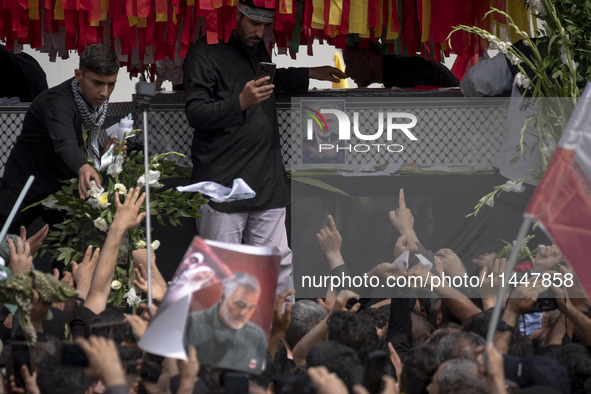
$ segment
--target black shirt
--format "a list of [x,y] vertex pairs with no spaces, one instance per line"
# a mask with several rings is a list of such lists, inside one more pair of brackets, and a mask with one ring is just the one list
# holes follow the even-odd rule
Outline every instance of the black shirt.
[[408,56],[386,55],[383,74],[383,83],[385,87],[411,88],[420,85],[426,85],[440,87],[455,87],[459,86],[459,81],[447,67],[440,63],[432,62],[418,56]]
[[[213,181],[230,188],[234,179],[241,178],[257,193],[253,199],[221,203],[209,202],[213,209],[230,213],[280,208],[288,205],[290,196],[289,187],[281,156],[276,107],[274,93],[269,99],[243,111],[240,107],[239,96],[246,83],[253,79],[259,62],[270,62],[270,58],[262,42],[251,55],[244,50],[239,40],[232,36],[227,43],[223,42],[209,46],[203,38],[193,44],[184,60],[184,83],[186,98],[186,113],[189,123],[195,129],[192,147],[192,182]],[[308,69],[277,69],[274,81],[276,91],[305,92],[308,86]]]

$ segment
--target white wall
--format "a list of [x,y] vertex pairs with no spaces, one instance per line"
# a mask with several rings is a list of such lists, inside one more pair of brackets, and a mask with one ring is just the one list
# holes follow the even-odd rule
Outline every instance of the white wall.
[[[48,54],[38,52],[25,45],[23,50],[35,58],[44,70],[47,76],[48,87],[52,87],[75,75],[73,70],[78,67],[78,56],[76,52],[72,52],[69,59],[62,59],[58,58],[56,62],[50,62]],[[329,45],[321,45],[316,41],[313,46],[313,56],[308,56],[306,47],[302,46],[295,61],[288,55],[276,55],[276,50],[273,59],[278,67],[310,67],[326,65],[334,65],[333,58],[337,49]],[[126,68],[121,68],[118,77],[116,87],[111,97],[111,102],[126,102],[132,100],[132,95],[135,91],[135,84],[140,79],[134,78],[131,81]],[[330,89],[332,86],[332,82],[311,80],[310,83],[310,89]],[[445,65],[450,68],[455,58],[455,54],[450,57],[445,59]],[[166,90],[172,90],[172,85],[168,82],[163,85]],[[354,88],[358,86],[349,78],[349,87]],[[379,85],[375,84],[370,87],[376,87]]]

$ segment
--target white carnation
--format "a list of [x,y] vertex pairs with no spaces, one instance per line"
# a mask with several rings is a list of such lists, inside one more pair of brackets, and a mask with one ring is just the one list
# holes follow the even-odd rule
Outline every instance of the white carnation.
[[160,241],[156,240],[151,243],[151,248],[152,250],[156,250],[158,249],[160,245]]
[[141,302],[141,298],[137,295],[135,288],[136,287],[131,287],[129,291],[128,292],[124,294],[124,299],[125,298],[129,306],[132,307],[139,304]]
[[122,287],[122,283],[121,282],[117,280],[113,280],[111,284],[111,289],[116,290],[120,289]]
[[124,195],[127,193],[127,189],[124,185],[120,183],[116,183],[114,186],[114,190],[118,192],[120,195]]
[[104,188],[101,187],[99,188],[94,180],[91,180],[91,187],[88,191],[90,197],[97,199],[97,197],[99,194],[104,192]]

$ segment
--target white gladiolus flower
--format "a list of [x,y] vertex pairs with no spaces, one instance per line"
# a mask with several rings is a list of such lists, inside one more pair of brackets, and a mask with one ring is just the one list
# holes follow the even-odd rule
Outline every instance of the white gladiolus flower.
[[525,187],[523,186],[523,182],[517,182],[517,183],[513,181],[507,181],[503,187],[503,191],[508,192],[515,192],[520,193],[524,191],[525,191]]
[[108,166],[107,170],[107,174],[112,177],[116,177],[119,173],[121,173],[124,160],[123,156],[124,155],[120,154],[116,156],[115,157],[112,163]]
[[120,289],[122,287],[122,283],[121,282],[117,280],[113,280],[111,284],[111,289],[116,290]]
[[514,54],[509,54],[508,57],[512,65],[518,65],[522,63],[522,60]]
[[145,241],[141,240],[138,240],[135,245],[137,247],[135,248],[141,249],[146,248],[147,245]]
[[493,196],[487,197],[485,196],[480,199],[480,202],[485,204],[491,207],[494,207],[494,200]]
[[105,219],[99,217],[93,221],[94,226],[101,231],[106,232],[108,227],[107,223],[105,220]]
[[497,48],[499,52],[505,54],[507,49],[507,46],[505,42],[500,42],[497,44]]
[[[156,171],[150,170],[148,175],[149,177],[149,185],[152,186],[157,187],[161,186],[158,181],[160,177],[160,171]],[[137,185],[142,186],[146,185],[145,174],[138,179],[137,184]]]
[[514,78],[513,85],[517,85],[518,87],[522,87],[527,90],[530,84],[530,80],[525,76],[521,73],[517,73]]
[[132,307],[135,305],[137,305],[141,302],[141,298],[138,296],[136,292],[135,287],[131,287],[129,291],[128,292],[124,294],[124,299],[125,298],[129,306]]
[[116,183],[114,186],[114,190],[118,192],[120,195],[124,195],[127,193],[127,189],[124,185],[120,183]]
[[545,142],[542,147],[542,152],[546,158],[547,158],[551,157],[556,149],[556,143],[553,138],[548,138]]
[[50,209],[55,209],[59,210],[70,211],[71,208],[67,206],[63,206],[57,205],[57,199],[55,199],[53,194],[51,194],[51,195],[47,197],[46,201],[42,202],[42,205]]
[[158,249],[160,245],[160,241],[156,240],[151,243],[151,248],[152,250],[156,250]]

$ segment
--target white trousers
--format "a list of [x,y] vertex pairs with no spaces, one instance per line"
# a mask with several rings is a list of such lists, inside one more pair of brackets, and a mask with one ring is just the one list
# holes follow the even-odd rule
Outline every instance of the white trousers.
[[208,205],[201,205],[199,212],[201,217],[197,219],[197,230],[200,236],[207,239],[239,244],[241,243],[258,246],[274,246],[279,249],[281,259],[276,295],[294,288],[292,274],[292,253],[288,245],[285,223],[286,209],[282,208],[238,213],[224,213],[215,210]]

